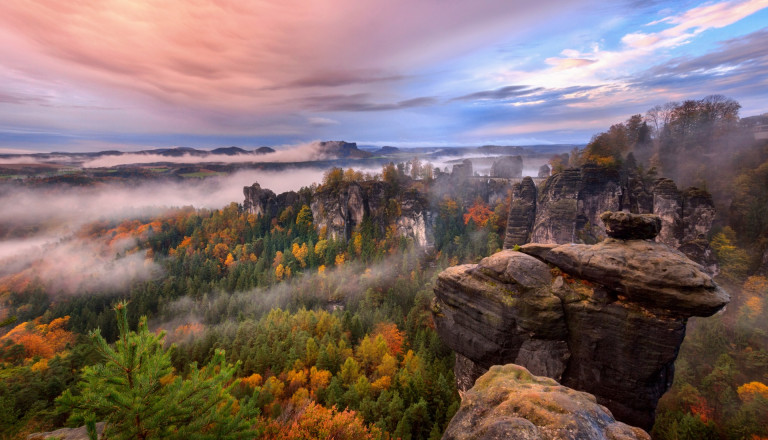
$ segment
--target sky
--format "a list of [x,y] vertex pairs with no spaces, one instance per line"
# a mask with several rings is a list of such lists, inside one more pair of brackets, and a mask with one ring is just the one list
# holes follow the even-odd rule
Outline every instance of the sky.
[[391,145],[403,147],[502,144],[586,143],[592,135],[658,104],[720,94],[740,101],[744,117],[768,112],[768,0],[739,0],[706,2],[638,0],[550,0],[542,3],[528,0],[370,0],[3,0],[0,4],[0,152],[134,150],[173,146],[212,148],[234,145],[246,148],[293,145],[314,140],[344,140],[365,145]]

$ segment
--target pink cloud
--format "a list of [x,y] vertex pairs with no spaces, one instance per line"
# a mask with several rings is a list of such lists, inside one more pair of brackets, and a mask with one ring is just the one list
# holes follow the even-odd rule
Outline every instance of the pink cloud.
[[[46,124],[97,130],[106,124],[117,130],[205,132],[215,128],[240,133],[261,133],[260,124],[281,133],[295,133],[297,125],[306,124],[306,118],[293,119],[291,115],[307,111],[301,104],[309,86],[315,91],[348,95],[370,94],[376,102],[396,103],[410,98],[399,93],[398,84],[407,79],[407,73],[442,59],[476,49],[510,34],[510,29],[528,29],[549,12],[525,0],[495,0],[478,3],[393,0],[375,5],[354,0],[270,0],[250,3],[237,0],[88,0],[69,2],[54,0],[0,1],[0,58],[4,60],[0,73],[0,90],[25,88],[46,98],[47,111],[18,114],[16,124],[43,119]],[[115,107],[113,114],[94,116],[93,107]],[[572,0],[558,0],[552,7],[578,3]],[[81,105],[80,109],[65,108],[73,103]]]

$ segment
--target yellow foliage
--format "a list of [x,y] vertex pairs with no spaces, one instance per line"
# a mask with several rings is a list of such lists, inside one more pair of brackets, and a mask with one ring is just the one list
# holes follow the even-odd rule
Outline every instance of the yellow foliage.
[[326,267],[325,265],[320,265],[318,268],[318,274],[324,275],[323,274],[325,273]]
[[345,261],[345,256],[342,252],[341,254],[338,254],[335,258],[335,265],[338,266],[343,265]]
[[292,254],[300,264],[302,268],[306,267],[306,259],[308,255],[309,251],[308,247],[306,243],[302,243],[300,246],[296,242],[292,246]]
[[48,359],[43,358],[31,366],[31,370],[35,372],[41,372],[47,370],[48,366]]
[[327,249],[328,244],[327,240],[323,239],[317,242],[314,248],[314,251],[316,255],[320,257],[324,255]]
[[391,385],[391,377],[387,376],[383,376],[375,381],[371,384],[371,388],[375,391],[382,391],[388,389]]
[[278,265],[275,269],[275,275],[278,281],[282,281],[283,278],[285,274],[285,269],[283,265],[282,264],[278,264]]
[[755,397],[760,396],[765,399],[768,399],[768,386],[760,382],[750,382],[738,387],[737,392],[739,397],[742,401],[747,402],[753,400]]
[[319,370],[313,366],[310,371],[310,386],[313,393],[317,392],[320,389],[326,388],[329,384],[332,377],[331,372],[326,370]]

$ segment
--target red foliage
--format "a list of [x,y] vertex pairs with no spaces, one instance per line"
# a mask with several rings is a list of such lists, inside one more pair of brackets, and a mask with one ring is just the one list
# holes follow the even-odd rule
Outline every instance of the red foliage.
[[373,336],[380,335],[384,338],[390,355],[396,357],[403,353],[403,346],[405,339],[405,334],[397,328],[397,325],[393,323],[382,323],[377,324]]
[[479,227],[485,227],[493,212],[489,207],[489,206],[482,201],[479,197],[474,203],[467,211],[464,215],[464,221],[465,225],[469,223],[470,219]]

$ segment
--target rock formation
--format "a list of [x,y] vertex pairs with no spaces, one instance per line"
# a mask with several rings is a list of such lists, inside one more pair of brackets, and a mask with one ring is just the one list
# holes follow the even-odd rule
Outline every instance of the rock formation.
[[451,176],[455,178],[461,179],[465,179],[473,176],[473,168],[471,160],[467,159],[464,159],[461,164],[456,164],[452,166]]
[[535,218],[536,208],[536,187],[533,181],[530,177],[526,177],[519,183],[513,184],[512,189],[512,196],[507,223],[504,248],[512,248],[517,243],[523,244],[528,242]]
[[650,440],[650,436],[642,430],[616,421],[609,410],[597,403],[594,396],[562,386],[550,378],[533,376],[525,367],[510,364],[503,366],[495,366],[478,379],[474,387],[464,394],[460,408],[448,426],[442,440],[477,440],[506,439],[529,440],[578,440],[582,439],[601,440]]
[[368,217],[383,235],[390,224],[394,224],[399,235],[412,239],[416,245],[423,247],[431,245],[433,216],[429,209],[428,201],[425,195],[410,187],[410,182],[406,180],[399,189],[393,191],[385,181],[364,181],[362,182],[342,182],[332,187],[321,187],[313,193],[302,191],[298,193],[291,191],[276,195],[273,191],[263,188],[257,183],[243,189],[245,198],[243,204],[244,209],[258,216],[277,217],[285,208],[293,206],[297,212],[301,205],[308,205],[312,211],[314,224],[320,230],[324,230],[330,237],[347,239],[351,237],[352,232],[362,224],[364,218]]
[[355,158],[355,159],[372,157],[372,153],[358,149],[356,143],[350,143],[343,141],[324,141],[318,143],[318,152],[326,158]]
[[524,197],[522,204],[534,210],[534,221],[527,231],[522,230],[520,224],[516,224],[512,235],[506,236],[505,249],[530,242],[561,244],[575,242],[593,244],[609,236],[599,218],[601,212],[622,210],[639,214],[657,214],[661,219],[661,230],[656,240],[682,251],[713,273],[717,271],[716,261],[706,239],[715,215],[713,199],[707,192],[696,188],[690,188],[680,192],[672,180],[663,178],[650,181],[639,176],[631,167],[623,171],[589,164],[580,168],[568,169],[550,176],[535,192],[536,204],[529,203],[530,194],[520,195],[513,190],[512,206],[517,206],[516,218],[527,218],[516,203],[517,197]]
[[[89,440],[90,438],[87,432],[86,426],[82,426],[77,428],[64,428],[49,432],[35,433],[28,435],[26,439],[30,440]],[[96,423],[97,438],[102,439],[105,426],[106,426],[105,421]]]
[[538,173],[538,177],[541,178],[547,178],[549,177],[551,172],[550,169],[549,165],[545,164],[539,168]]
[[287,192],[276,195],[273,191],[261,187],[257,182],[249,187],[244,187],[243,191],[244,195],[244,209],[258,216],[265,215],[272,217],[278,215],[280,211],[299,202],[301,198],[296,192],[292,191]]
[[523,170],[523,160],[522,156],[504,156],[493,162],[491,169],[490,176],[498,178],[521,178]]
[[[712,279],[703,267],[669,246],[651,240],[662,218],[623,214],[606,214],[610,234],[634,239],[609,238],[598,244],[526,244],[517,251],[505,250],[484,259],[479,264],[450,267],[441,273],[436,284],[433,311],[438,334],[458,355],[455,372],[460,389],[464,390],[484,371],[494,365],[513,363],[526,367],[534,374],[554,378],[566,386],[591,393],[621,421],[648,429],[652,426],[657,401],[672,383],[674,363],[684,336],[687,319],[692,316],[709,316],[722,308],[730,298]],[[627,233],[633,223],[644,225],[641,232]]]

